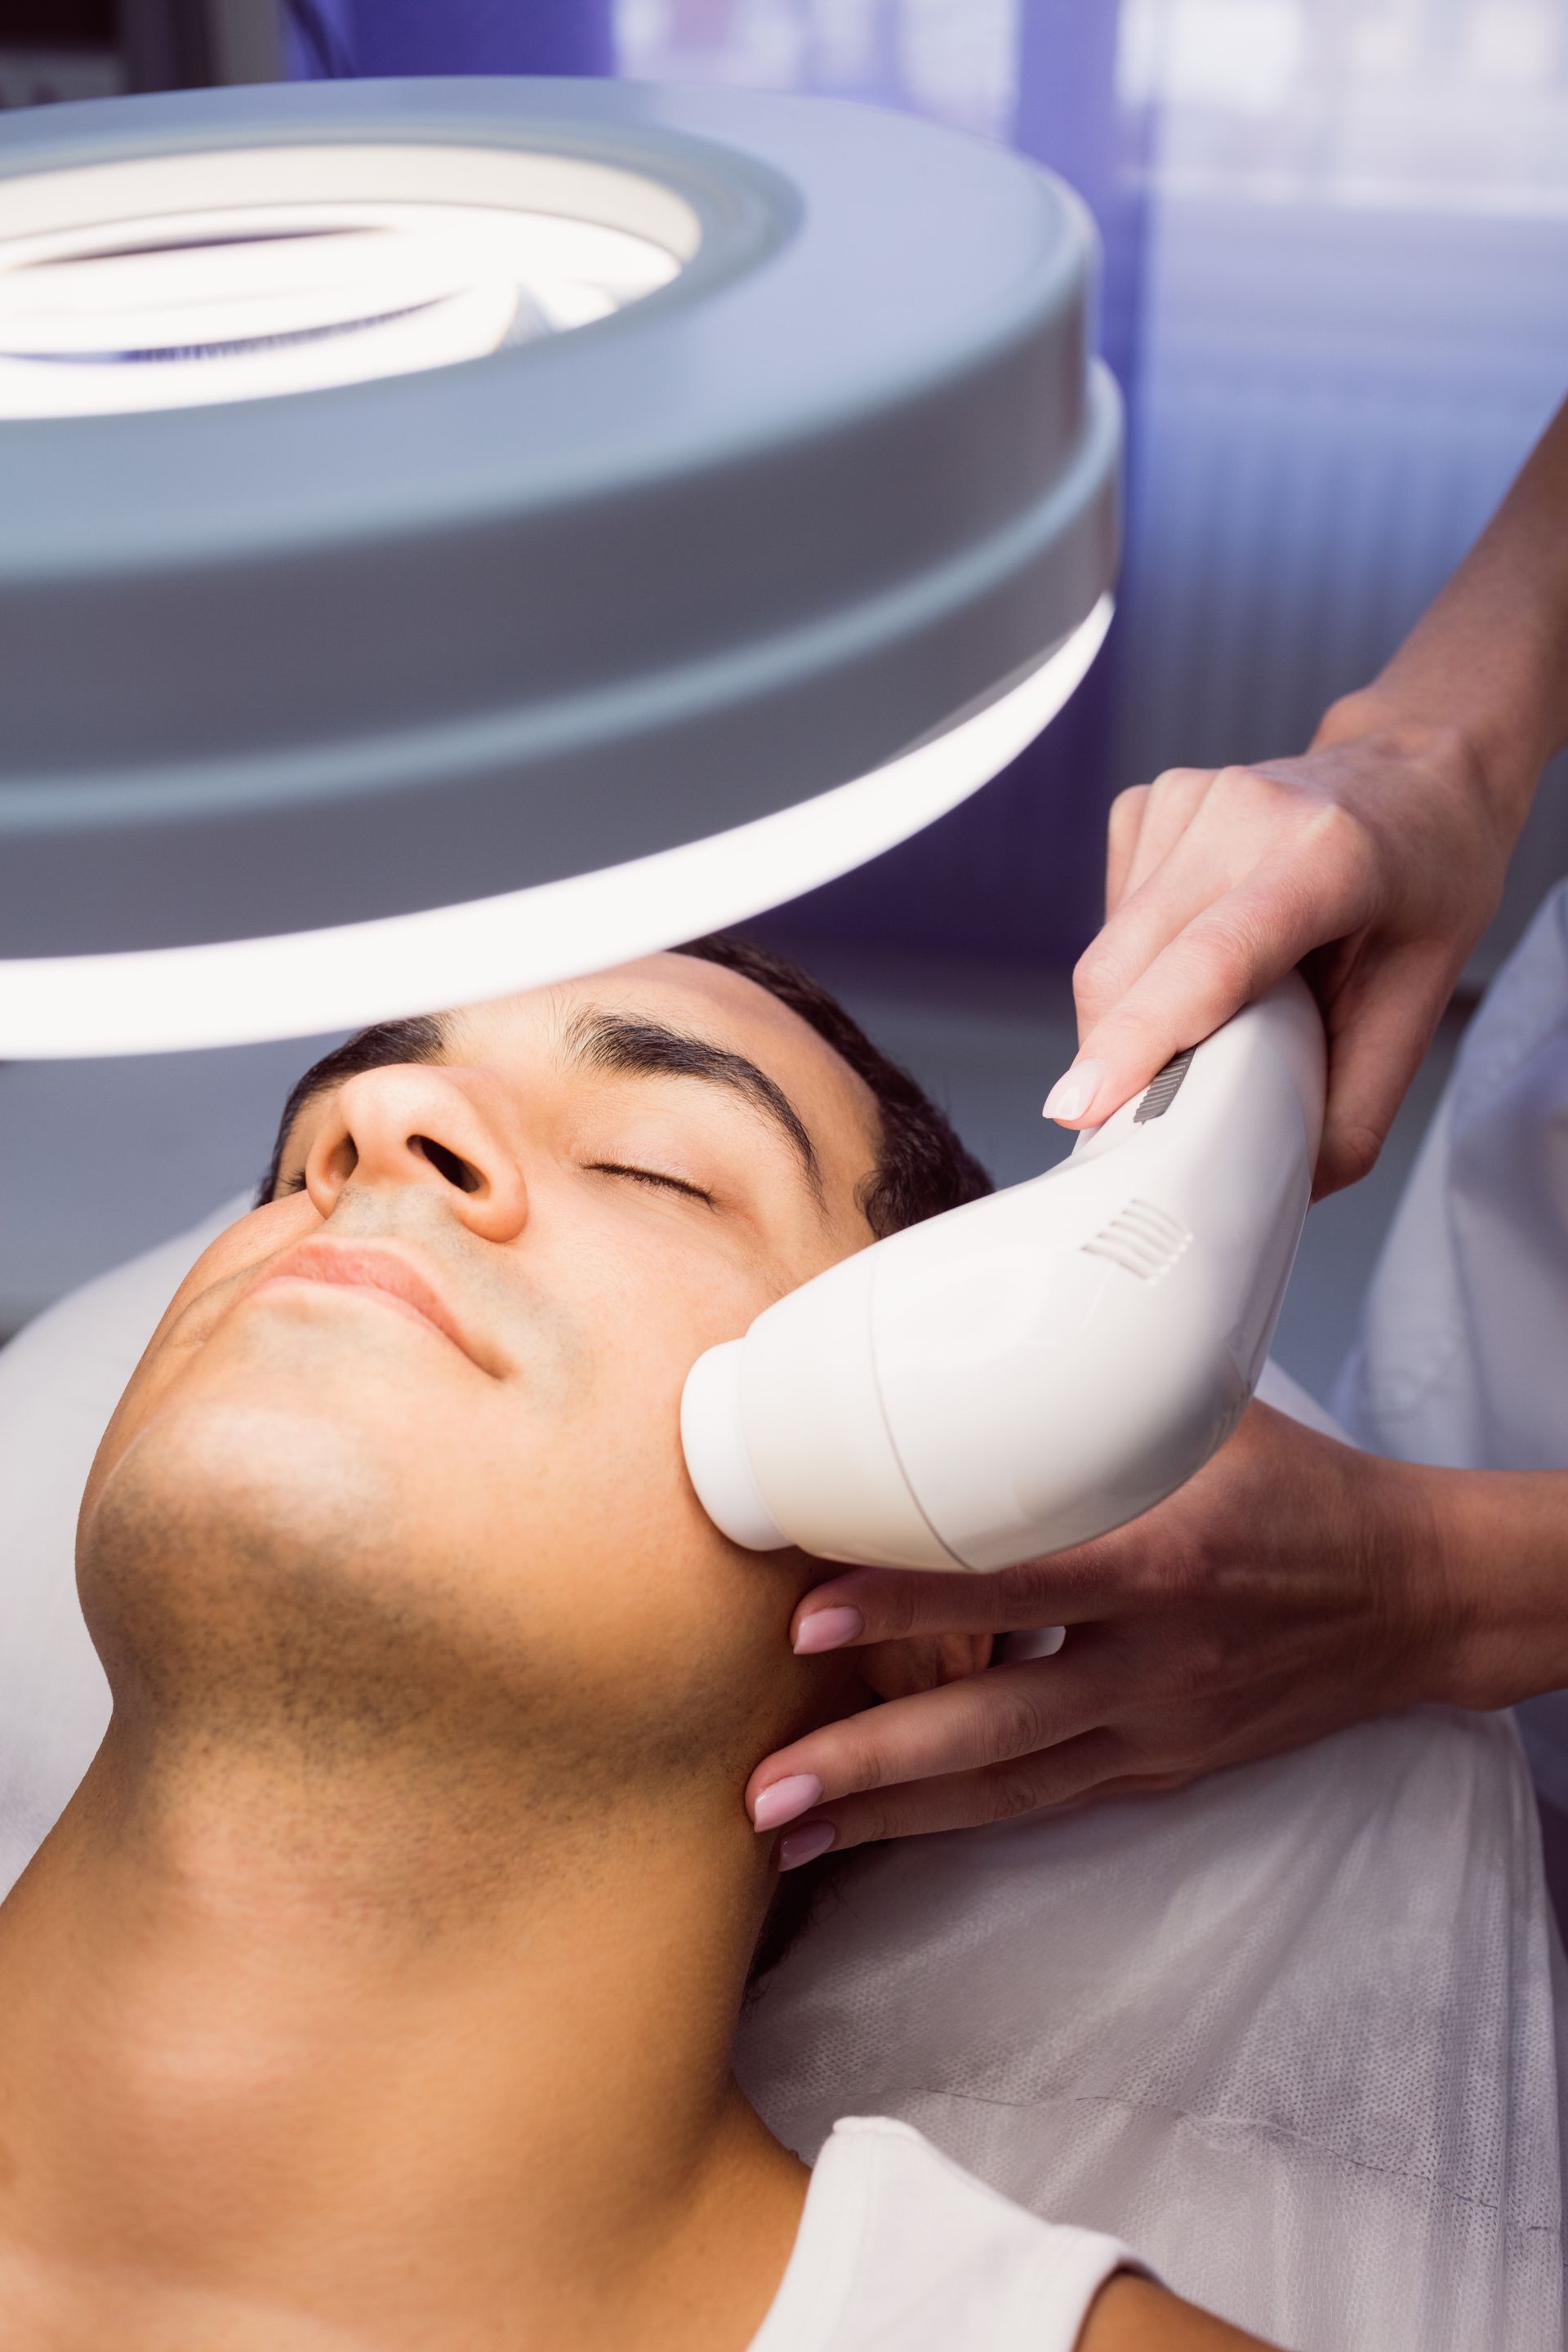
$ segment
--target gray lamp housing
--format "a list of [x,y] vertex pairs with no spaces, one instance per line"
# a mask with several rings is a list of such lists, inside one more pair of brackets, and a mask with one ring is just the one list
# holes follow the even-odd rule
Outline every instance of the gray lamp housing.
[[540,152],[608,165],[671,191],[699,224],[695,249],[669,283],[600,321],[415,373],[211,405],[0,422],[0,959],[86,955],[301,931],[468,901],[623,862],[786,808],[876,768],[1002,689],[1074,631],[1115,574],[1120,418],[1113,387],[1089,354],[1094,232],[1070,190],[1008,152],[905,118],[831,101],[589,81],[489,79],[256,87],[41,110],[0,130],[0,220],[19,180],[135,157],[269,148],[363,147],[374,191],[377,152],[403,143]]

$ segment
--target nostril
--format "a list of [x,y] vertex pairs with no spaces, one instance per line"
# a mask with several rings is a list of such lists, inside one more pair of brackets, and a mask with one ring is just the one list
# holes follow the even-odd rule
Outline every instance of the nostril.
[[484,1190],[483,1180],[479,1171],[458,1155],[427,1136],[416,1135],[409,1139],[411,1148],[421,1154],[454,1186],[468,1194]]

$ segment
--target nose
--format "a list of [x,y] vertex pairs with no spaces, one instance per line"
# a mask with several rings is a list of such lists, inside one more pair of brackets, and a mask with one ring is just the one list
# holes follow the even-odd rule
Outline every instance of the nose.
[[347,1186],[396,1188],[419,1186],[438,1192],[450,1212],[477,1236],[500,1243],[513,1239],[527,1222],[528,1202],[508,1103],[492,1074],[480,1069],[409,1064],[390,1066],[358,1074],[342,1084],[309,1152],[304,1172],[307,1192],[322,1219],[330,1216]]

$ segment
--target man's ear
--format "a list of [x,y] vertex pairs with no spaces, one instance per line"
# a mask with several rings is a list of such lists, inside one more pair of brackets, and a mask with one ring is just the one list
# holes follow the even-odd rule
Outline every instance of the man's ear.
[[990,1633],[919,1635],[871,1645],[858,1654],[860,1673],[870,1690],[879,1698],[892,1700],[966,1678],[984,1670],[991,1662],[994,1639]]

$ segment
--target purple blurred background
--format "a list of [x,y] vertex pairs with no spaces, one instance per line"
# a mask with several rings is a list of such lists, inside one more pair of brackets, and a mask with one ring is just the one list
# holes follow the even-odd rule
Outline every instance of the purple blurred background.
[[[1375,669],[1462,553],[1568,383],[1568,14],[1558,0],[291,0],[287,63],[295,73],[602,72],[820,91],[909,110],[1014,145],[1066,174],[1091,205],[1104,242],[1101,345],[1128,397],[1131,436],[1127,559],[1118,622],[1095,675],[1044,739],[979,797],[924,835],[772,919],[781,938],[939,958],[1067,965],[1096,926],[1105,809],[1113,790],[1173,764],[1215,764],[1300,749],[1326,703]],[[1491,967],[1552,875],[1568,866],[1568,795],[1553,778],[1479,972]]]

